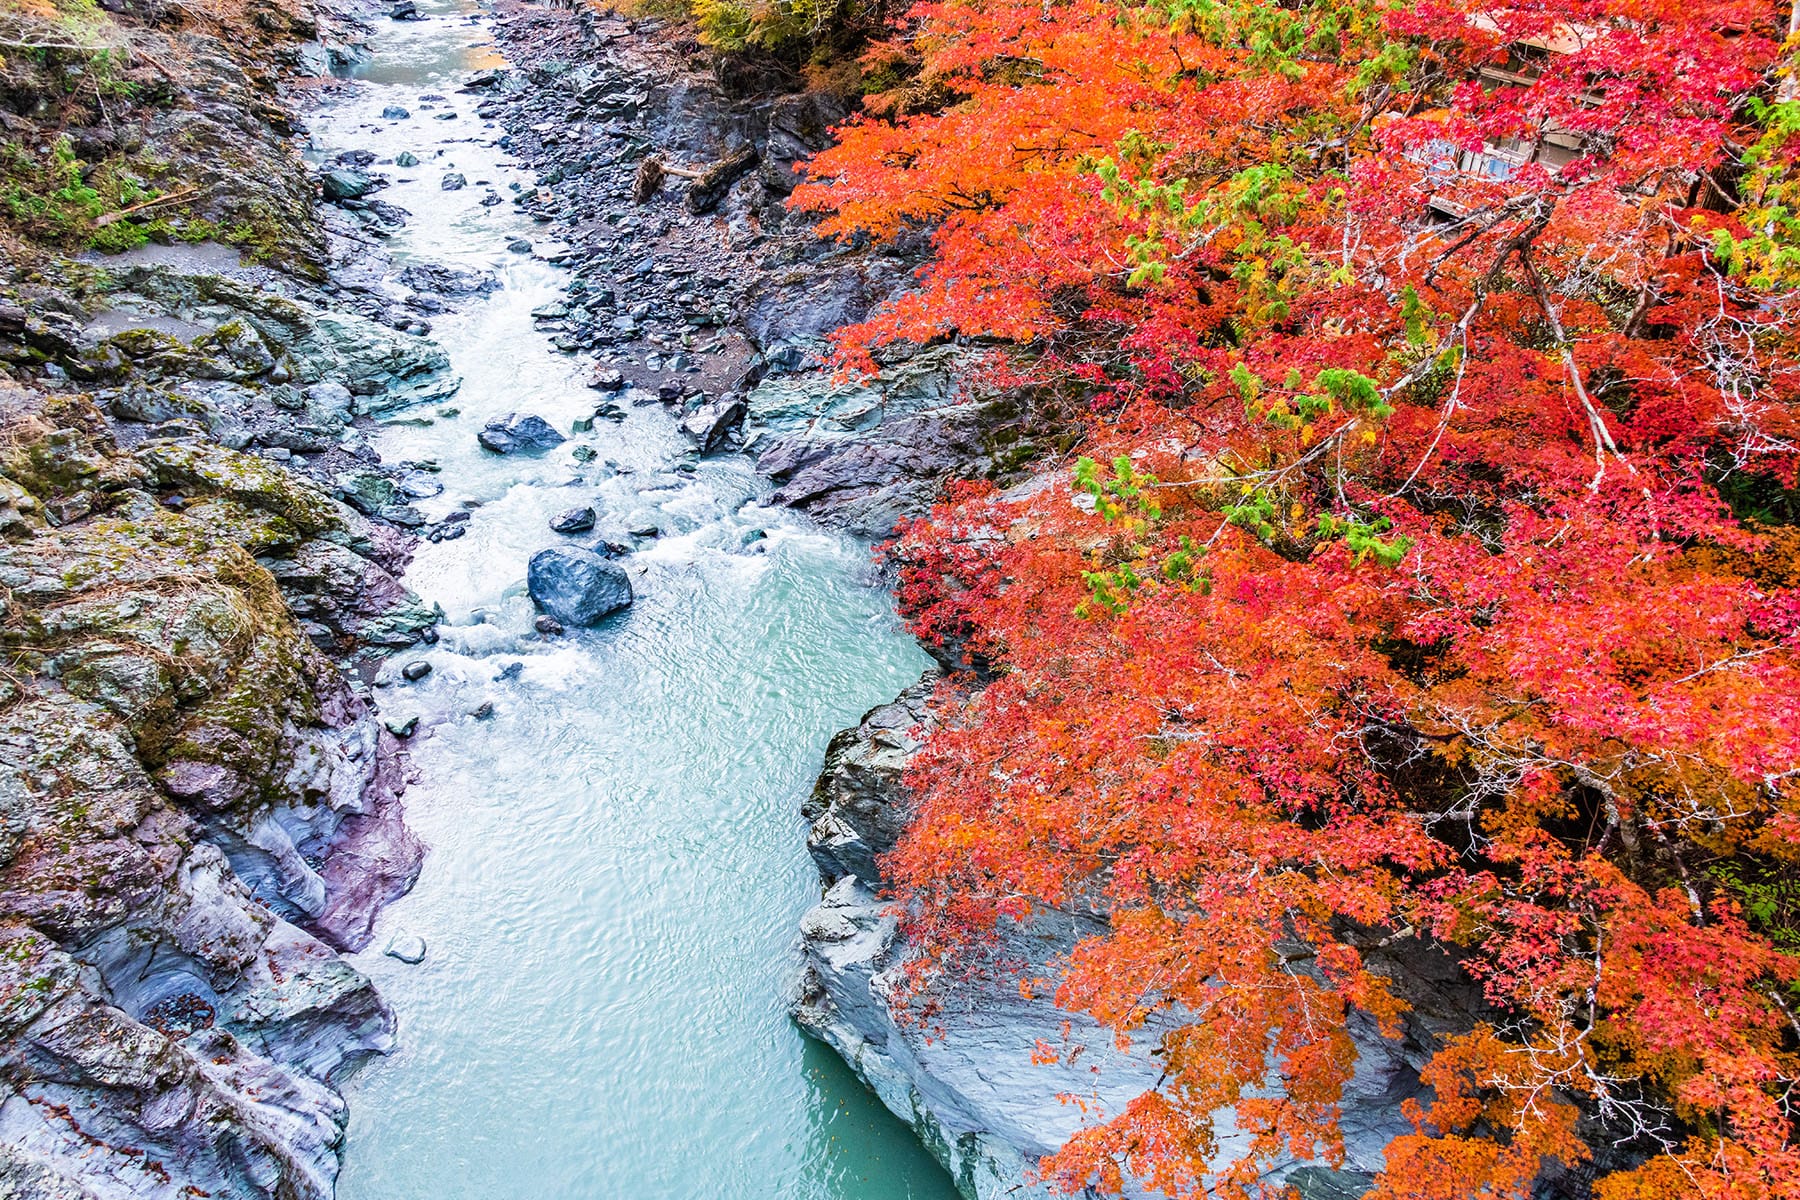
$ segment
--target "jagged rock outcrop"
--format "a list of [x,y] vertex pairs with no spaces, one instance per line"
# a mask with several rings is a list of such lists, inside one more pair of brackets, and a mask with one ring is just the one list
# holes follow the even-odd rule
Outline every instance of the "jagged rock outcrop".
[[[910,816],[901,774],[931,725],[927,705],[937,678],[933,673],[832,740],[825,768],[803,811],[813,823],[807,844],[830,888],[801,921],[803,964],[793,1012],[802,1028],[834,1048],[895,1114],[912,1126],[969,1197],[984,1200],[1049,1197],[1048,1189],[1023,1185],[1031,1166],[1087,1123],[1118,1110],[1161,1078],[1158,1039],[1179,1017],[1160,1013],[1123,1048],[1094,1021],[1059,1008],[1045,994],[1021,995],[1019,973],[1040,974],[1079,939],[1104,931],[1101,918],[1047,914],[1006,931],[995,959],[1022,965],[958,983],[934,998],[941,1006],[926,1023],[908,1009],[900,985],[909,951],[890,906],[877,898],[879,856],[894,845]],[[1415,1006],[1405,1037],[1386,1039],[1370,1020],[1352,1022],[1360,1058],[1343,1103],[1347,1160],[1341,1169],[1290,1161],[1277,1165],[1268,1178],[1293,1185],[1310,1200],[1341,1200],[1362,1195],[1380,1168],[1386,1142],[1412,1128],[1400,1113],[1401,1101],[1420,1092],[1418,1073],[1439,1033],[1467,1028],[1476,999],[1447,955],[1411,947],[1373,960],[1396,979],[1397,990]],[[1240,1157],[1248,1138],[1234,1130],[1228,1108],[1216,1114],[1222,1160]],[[1040,1042],[1069,1050],[1054,1064],[1032,1062]]]
[[811,824],[807,845],[824,881],[833,884],[847,876],[856,876],[867,886],[878,886],[881,880],[877,858],[895,845],[910,815],[901,775],[933,723],[928,706],[941,675],[931,670],[892,701],[868,711],[857,726],[837,732],[828,745],[822,771],[801,812]]
[[959,376],[968,354],[953,346],[927,349],[866,379],[841,380],[829,371],[769,376],[747,395],[746,443],[758,453],[758,470],[780,484],[772,498],[868,537],[886,537],[900,519],[923,515],[947,480],[985,474],[993,469],[994,428],[1002,422],[1002,402],[968,393]]
[[292,615],[276,575],[263,566],[314,545],[372,547],[366,520],[302,478],[194,434],[121,446],[102,411],[87,395],[52,395],[0,383],[0,635],[9,664],[0,681],[0,1191],[25,1197],[330,1196],[346,1112],[332,1085],[355,1062],[392,1045],[393,1017],[365,978],[336,953],[366,944],[375,910],[411,885],[422,851],[398,819],[399,767],[367,707]]
[[107,326],[121,331],[99,341],[96,354],[113,352],[137,365],[148,378],[254,380],[302,388],[325,383],[348,391],[352,415],[379,415],[453,395],[460,384],[442,350],[427,340],[394,331],[370,319],[264,291],[222,275],[186,273],[156,266],[115,269],[105,296]]

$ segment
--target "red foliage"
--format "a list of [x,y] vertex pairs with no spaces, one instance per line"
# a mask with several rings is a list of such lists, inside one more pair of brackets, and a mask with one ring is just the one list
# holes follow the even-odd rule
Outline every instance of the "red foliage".
[[[1112,923],[1060,963],[1057,1000],[1127,1033],[1158,1008],[1179,1012],[1164,1085],[1044,1161],[1049,1178],[1116,1189],[1130,1170],[1173,1193],[1249,1190],[1272,1155],[1341,1158],[1335,1108],[1355,1055],[1344,1022],[1353,1008],[1393,1023],[1404,1010],[1364,952],[1410,933],[1454,947],[1503,1019],[1448,1043],[1427,1074],[1437,1098],[1390,1150],[1382,1197],[1523,1196],[1547,1163],[1584,1160],[1578,1110],[1639,1153],[1598,1185],[1602,1197],[1800,1197],[1793,919],[1784,905],[1800,859],[1800,598],[1792,533],[1744,517],[1791,518],[1800,399],[1794,159],[1800,135],[1783,10],[1744,0],[1402,0],[1051,2],[949,0],[918,5],[908,26],[927,83],[956,99],[939,113],[853,121],[796,198],[839,234],[935,230],[919,290],[845,336],[847,356],[886,341],[975,334],[1014,342],[1014,368],[1091,387],[1091,461],[1019,499],[977,488],[957,493],[899,543],[904,600],[921,633],[976,650],[996,677],[948,710],[914,771],[919,817],[889,865],[927,967],[980,945],[999,923],[1053,907],[1097,910]],[[1209,1181],[1212,1113],[1228,1104],[1257,1139],[1251,1158]]]

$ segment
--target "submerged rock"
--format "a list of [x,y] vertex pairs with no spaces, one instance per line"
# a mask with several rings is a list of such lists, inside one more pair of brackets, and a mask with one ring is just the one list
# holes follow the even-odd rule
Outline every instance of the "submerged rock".
[[398,933],[391,938],[384,950],[385,955],[411,965],[416,965],[424,961],[427,953],[426,941],[420,936],[404,933]]
[[538,552],[529,562],[527,591],[539,607],[565,625],[589,626],[633,603],[634,594],[628,575],[620,566],[590,551],[574,547],[558,547]]

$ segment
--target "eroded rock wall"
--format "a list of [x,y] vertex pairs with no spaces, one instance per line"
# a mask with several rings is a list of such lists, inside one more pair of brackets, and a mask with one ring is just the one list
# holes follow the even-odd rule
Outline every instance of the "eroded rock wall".
[[[393,1046],[393,1014],[342,953],[365,945],[378,909],[411,886],[423,852],[400,818],[405,759],[368,707],[359,675],[377,658],[424,635],[436,618],[397,579],[419,520],[359,429],[373,414],[451,394],[457,384],[435,344],[380,322],[377,301],[339,302],[319,282],[332,255],[278,80],[343,59],[352,21],[288,0],[200,8],[127,0],[94,18],[135,98],[111,102],[94,129],[74,85],[93,66],[67,54],[11,63],[0,93],[0,134],[15,165],[69,151],[90,184],[133,171],[170,200],[103,223],[82,212],[0,220],[0,955],[0,1197],[156,1200],[271,1197],[322,1200],[333,1193],[347,1113],[336,1086],[361,1061]],[[79,255],[79,238],[110,250],[158,237],[122,259]]]
[[[315,538],[355,539],[358,515],[302,479],[200,437],[146,441],[127,452],[90,396],[0,384],[0,632],[8,657],[0,688],[0,1179],[17,1195],[120,1195],[329,1196],[346,1112],[331,1084],[358,1060],[392,1045],[393,1017],[365,979],[336,953],[364,943],[375,906],[409,886],[421,853],[396,820],[398,762],[383,755],[383,734],[336,664],[308,639],[265,565]],[[345,839],[368,840],[375,829],[386,852],[365,861],[361,889],[334,888],[320,868]]]
[[[878,898],[880,856],[895,845],[911,815],[902,773],[930,729],[935,672],[833,739],[818,784],[803,811],[812,824],[807,844],[829,888],[801,921],[802,969],[793,1012],[802,1027],[835,1049],[894,1113],[914,1128],[968,1196],[977,1200],[1053,1195],[1048,1189],[1025,1183],[1033,1166],[1086,1124],[1116,1112],[1160,1080],[1159,1039],[1180,1014],[1157,1014],[1122,1047],[1094,1021],[1058,1008],[1042,989],[1025,996],[1017,980],[1051,973],[1053,963],[1081,938],[1104,931],[1103,918],[1045,914],[1005,931],[994,961],[1010,965],[933,994],[938,1008],[923,1021],[906,1001],[901,984],[909,949],[890,905]],[[1338,1200],[1363,1195],[1381,1168],[1386,1142],[1411,1130],[1399,1106],[1422,1090],[1417,1076],[1439,1034],[1467,1027],[1477,999],[1447,956],[1424,952],[1384,962],[1414,1010],[1404,1037],[1385,1038],[1370,1020],[1352,1020],[1359,1061],[1342,1103],[1346,1158],[1340,1169],[1290,1160],[1274,1164],[1267,1178],[1292,1185],[1311,1200]],[[1215,1114],[1222,1167],[1244,1155],[1248,1142],[1226,1108]],[[1033,1062],[1041,1043],[1063,1052],[1055,1063]]]

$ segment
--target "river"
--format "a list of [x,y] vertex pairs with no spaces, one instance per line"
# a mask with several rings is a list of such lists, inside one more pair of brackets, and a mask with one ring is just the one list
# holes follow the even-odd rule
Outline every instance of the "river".
[[[804,1038],[785,1016],[797,917],[818,893],[797,810],[831,733],[914,680],[927,663],[870,577],[868,548],[758,503],[766,488],[742,457],[709,458],[689,475],[671,470],[687,447],[660,406],[642,407],[538,458],[488,455],[474,439],[486,419],[513,410],[537,413],[564,430],[595,407],[581,368],[534,331],[530,310],[557,297],[563,273],[540,258],[507,251],[519,236],[545,244],[546,232],[510,204],[481,205],[489,184],[510,202],[509,184],[532,185],[455,88],[472,69],[498,64],[487,14],[466,0],[423,0],[421,22],[378,22],[373,59],[312,115],[313,156],[369,149],[395,183],[379,195],[412,215],[389,245],[397,268],[412,260],[494,270],[505,288],[432,321],[464,384],[452,408],[405,414],[430,423],[386,425],[375,440],[386,461],[435,460],[445,492],[417,503],[433,519],[469,506],[467,536],[420,547],[405,579],[446,613],[427,679],[406,684],[389,663],[377,695],[390,722],[420,715],[407,817],[431,851],[416,890],[385,913],[373,947],[355,958],[399,1013],[400,1049],[354,1078],[342,1200],[576,1200],[610,1198],[946,1200],[955,1194],[945,1173],[830,1052]],[[608,520],[655,521],[665,535],[631,561],[638,603],[600,628],[542,641],[522,585],[529,555],[560,540],[546,525],[555,512],[589,502]],[[380,953],[394,933],[423,937],[429,954],[415,967]],[[454,169],[470,186],[443,192],[439,180]],[[404,150],[422,161],[408,170],[390,164]],[[581,442],[600,456],[584,465],[572,453]]]

